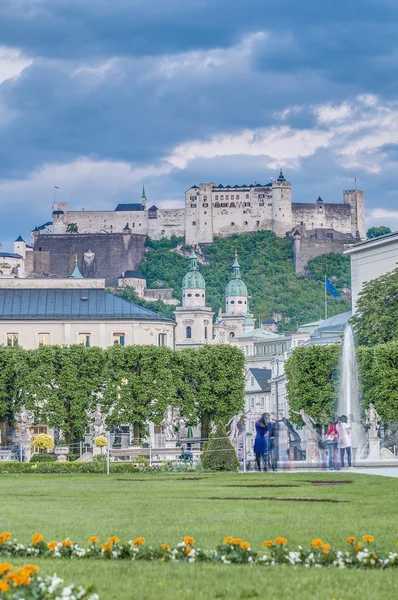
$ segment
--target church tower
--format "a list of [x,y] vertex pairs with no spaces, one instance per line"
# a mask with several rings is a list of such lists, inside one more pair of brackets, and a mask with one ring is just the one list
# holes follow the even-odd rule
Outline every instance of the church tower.
[[143,185],[141,197],[141,203],[143,206],[145,211],[146,207],[147,199],[145,191],[145,189],[144,185]]
[[199,270],[197,257],[193,249],[189,258],[190,264],[189,269],[182,282],[182,306],[176,308],[175,315],[177,325],[176,328],[176,348],[179,349],[188,347],[193,348],[199,347],[213,342],[212,319],[214,314],[210,308],[206,307],[205,296],[205,282],[203,277]]
[[241,277],[240,267],[237,254],[235,252],[235,259],[232,268],[232,276],[226,287],[225,296],[226,294],[226,309],[224,313],[219,313],[214,329],[215,335],[215,343],[228,343],[234,337],[241,334],[245,331],[244,327],[251,327],[252,316],[248,312],[248,295],[247,288]]

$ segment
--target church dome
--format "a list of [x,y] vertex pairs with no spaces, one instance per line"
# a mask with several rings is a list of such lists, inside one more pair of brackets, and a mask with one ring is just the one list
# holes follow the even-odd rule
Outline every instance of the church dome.
[[203,277],[198,268],[198,264],[197,257],[193,250],[190,256],[190,265],[189,270],[184,277],[182,283],[182,289],[205,289],[205,281]]
[[228,283],[226,287],[226,293],[225,291],[226,296],[248,296],[247,288],[244,282],[242,281],[240,271],[240,266],[238,262],[237,253],[235,253],[235,260],[232,266],[233,275],[231,279]]

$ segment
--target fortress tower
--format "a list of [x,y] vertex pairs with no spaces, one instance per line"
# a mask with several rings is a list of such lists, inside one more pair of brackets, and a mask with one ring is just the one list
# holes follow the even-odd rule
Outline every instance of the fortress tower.
[[366,239],[366,230],[364,212],[364,192],[359,190],[346,190],[343,192],[344,204],[351,206],[351,233],[354,238]]
[[283,236],[292,228],[292,212],[291,189],[291,182],[286,180],[281,169],[278,179],[272,182],[272,230],[276,235]]

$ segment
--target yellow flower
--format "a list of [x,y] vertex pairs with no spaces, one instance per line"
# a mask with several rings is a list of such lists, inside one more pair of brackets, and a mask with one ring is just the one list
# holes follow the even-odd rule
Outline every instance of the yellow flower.
[[359,552],[362,548],[363,546],[362,542],[358,542],[354,548],[355,552]]
[[223,544],[231,544],[233,541],[233,537],[231,536],[226,537],[223,541]]
[[364,535],[363,537],[363,541],[367,543],[374,542],[375,540],[374,536],[370,535]]
[[9,532],[2,532],[0,535],[2,537],[6,540],[10,539],[12,536],[13,535]]
[[325,553],[329,553],[330,549],[331,549],[331,545],[328,543],[326,543],[323,547],[323,552]]
[[273,542],[271,540],[267,540],[265,541],[264,542],[264,547],[269,547],[273,546]]
[[8,591],[10,590],[10,586],[4,581],[0,581],[0,593],[5,592],[3,591]]
[[321,548],[323,547],[323,543],[322,539],[318,538],[316,538],[312,540],[312,544],[313,548]]
[[277,537],[275,540],[275,544],[283,545],[287,544],[287,540],[285,538],[281,537]]
[[32,541],[33,545],[35,545],[41,542],[43,542],[43,538],[42,534],[38,533],[37,533],[32,536]]
[[163,544],[160,546],[161,550],[166,551],[170,551],[170,546],[167,544]]
[[12,565],[10,563],[6,562],[7,563],[0,563],[0,576],[6,573],[12,569]]
[[99,542],[99,538],[96,536],[91,536],[88,541],[89,544],[94,544],[98,542]]
[[240,547],[245,550],[249,549],[250,545],[250,543],[248,542],[243,541],[242,543],[241,541]]
[[47,544],[47,548],[51,550],[55,550],[57,548],[58,544],[56,541],[52,541]]
[[111,536],[108,541],[109,541],[109,543],[115,544],[120,542],[120,539],[116,536]]
[[71,540],[67,539],[62,541],[62,546],[65,547],[71,547],[72,545],[72,544]]
[[112,546],[111,544],[107,542],[107,543],[102,544],[101,548],[103,551],[107,551],[111,552],[112,550]]
[[195,542],[194,538],[190,536],[185,536],[184,539],[185,544],[188,546],[193,546]]
[[143,537],[139,537],[132,541],[134,546],[138,546],[144,544],[145,540],[145,538]]
[[235,545],[239,545],[241,544],[243,540],[240,538],[235,538],[232,543]]

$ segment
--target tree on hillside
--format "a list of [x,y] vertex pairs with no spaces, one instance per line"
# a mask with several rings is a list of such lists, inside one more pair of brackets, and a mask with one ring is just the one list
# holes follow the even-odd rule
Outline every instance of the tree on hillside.
[[398,340],[398,269],[395,270],[371,281],[365,283],[359,295],[356,308],[357,312],[352,319],[353,324],[359,345],[367,345],[372,346],[378,344],[382,344],[391,341]]
[[307,270],[317,281],[322,281],[326,275],[333,283],[337,289],[347,288],[351,288],[351,279],[350,258],[341,254],[333,253],[329,253],[317,257],[308,261]]
[[367,232],[367,238],[370,239],[374,238],[391,233],[391,229],[388,227],[384,226],[374,227],[376,226],[369,228]]

